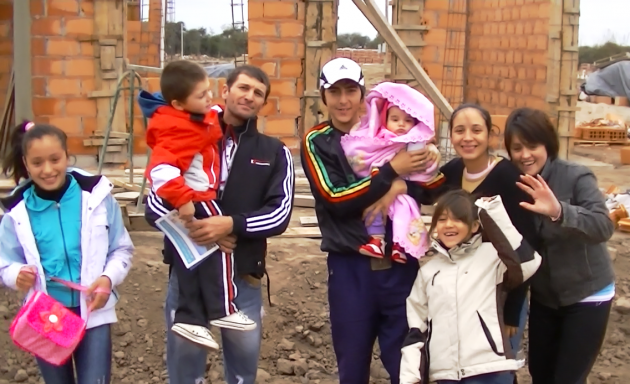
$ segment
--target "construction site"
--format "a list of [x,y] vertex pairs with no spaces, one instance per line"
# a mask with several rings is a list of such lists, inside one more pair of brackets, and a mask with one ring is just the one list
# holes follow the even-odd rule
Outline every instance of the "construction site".
[[[444,162],[456,155],[450,146],[447,123],[453,109],[463,102],[476,102],[491,112],[493,121],[492,148],[503,155],[503,131],[507,115],[515,108],[526,106],[543,110],[553,119],[560,139],[560,157],[592,167],[603,190],[614,185],[621,194],[630,188],[630,150],[627,134],[630,108],[579,102],[578,42],[580,0],[390,0],[389,17],[385,17],[374,0],[351,0],[386,42],[387,53],[337,50],[338,0],[210,0],[205,8],[210,15],[211,2],[231,3],[233,27],[248,31],[248,48],[246,57],[223,59],[260,66],[271,78],[271,94],[259,117],[259,131],[281,139],[296,156],[296,199],[291,225],[284,235],[269,240],[267,263],[273,306],[266,300],[258,383],[338,383],[328,319],[326,255],[319,250],[321,236],[313,208],[315,203],[299,163],[299,141],[309,129],[328,117],[320,98],[319,77],[321,66],[336,56],[354,57],[363,67],[368,88],[382,81],[405,82],[427,96],[436,107],[436,134]],[[76,165],[95,173],[103,173],[111,179],[136,248],[133,268],[120,290],[122,297],[117,309],[119,321],[113,328],[114,342],[113,383],[166,383],[164,304],[169,268],[162,263],[162,235],[152,230],[144,220],[143,198],[150,187],[142,177],[149,154],[144,137],[146,125],[134,96],[142,89],[158,92],[160,71],[166,61],[164,46],[164,25],[177,20],[177,0],[0,0],[0,105],[4,106],[0,129],[0,156],[7,150],[9,129],[24,120],[53,124],[65,131],[69,138],[69,153],[76,157]],[[604,346],[591,375],[590,383],[630,383],[630,236],[618,230],[608,245],[617,272],[617,295]],[[43,383],[34,359],[14,346],[7,332],[24,297],[0,285],[0,383]],[[207,365],[207,383],[224,383],[221,353],[209,354]],[[390,383],[375,346],[370,383]],[[211,90],[217,97],[225,84],[225,78],[211,78]],[[9,193],[15,184],[0,176],[0,195]],[[624,127],[597,126],[582,122],[614,120]],[[518,373],[520,383],[531,383],[526,365]]]

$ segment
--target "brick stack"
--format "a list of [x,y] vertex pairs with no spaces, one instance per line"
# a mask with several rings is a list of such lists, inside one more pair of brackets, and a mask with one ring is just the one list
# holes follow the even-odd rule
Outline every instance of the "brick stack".
[[13,11],[12,0],[0,0],[0,105],[4,105],[13,62],[13,44],[12,25]]
[[385,54],[381,53],[377,50],[373,49],[361,49],[341,48],[336,51],[335,57],[343,57],[351,59],[358,63],[362,64],[369,63],[376,63],[380,64],[384,63]]
[[298,129],[298,119],[301,114],[301,97],[304,91],[303,78],[303,62],[305,53],[304,42],[304,26],[305,10],[303,1],[293,0],[250,0],[248,4],[249,25],[248,30],[248,64],[259,66],[269,75],[271,82],[271,92],[267,104],[261,112],[259,122],[259,130],[269,135],[281,138],[289,148],[295,149],[299,148]]
[[470,101],[476,101],[494,114],[508,114],[515,108],[527,106],[544,110],[549,109],[546,100],[550,2],[546,0],[534,0],[520,1],[497,0],[493,1],[477,1],[471,2],[469,25],[470,32],[469,41],[466,99]]
[[94,10],[92,2],[72,0],[58,1],[31,0],[32,24],[32,75],[33,111],[38,122],[47,122],[64,130],[69,137],[69,149],[74,155],[95,154],[95,148],[85,148],[82,142],[85,136],[96,130],[96,100],[87,98],[89,94],[95,90],[95,68],[93,47],[90,40],[94,29]]

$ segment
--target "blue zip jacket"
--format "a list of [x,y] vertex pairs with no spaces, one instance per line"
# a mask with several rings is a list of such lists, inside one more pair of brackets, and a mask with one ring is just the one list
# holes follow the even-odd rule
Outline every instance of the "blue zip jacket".
[[24,192],[24,199],[46,279],[46,288],[49,295],[67,307],[76,307],[80,305],[79,293],[49,279],[55,277],[76,283],[80,283],[81,266],[81,216],[82,198],[81,189],[77,182],[72,176],[68,175],[71,179],[68,188],[59,202],[40,198],[32,187]]

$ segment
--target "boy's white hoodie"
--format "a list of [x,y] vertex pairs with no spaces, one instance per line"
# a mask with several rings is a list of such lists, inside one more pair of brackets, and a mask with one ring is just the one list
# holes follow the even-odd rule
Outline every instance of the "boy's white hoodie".
[[407,300],[407,315],[410,331],[403,346],[400,379],[401,384],[425,383],[440,380],[458,380],[487,373],[516,370],[518,366],[510,346],[508,336],[504,333],[503,308],[507,292],[532,276],[541,264],[541,256],[533,250],[513,226],[504,208],[500,197],[496,196],[489,201],[484,199],[477,200],[484,238],[493,242],[482,242],[482,234],[476,234],[467,242],[449,250],[444,249],[437,241],[432,242],[437,254],[420,269],[411,293]]

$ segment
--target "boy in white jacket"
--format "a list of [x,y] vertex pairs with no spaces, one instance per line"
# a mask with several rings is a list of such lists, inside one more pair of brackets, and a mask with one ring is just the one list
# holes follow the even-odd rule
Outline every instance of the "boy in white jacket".
[[407,316],[410,330],[402,349],[400,384],[428,383],[436,381],[441,384],[459,383],[474,384],[512,384],[513,373],[518,367],[504,329],[502,309],[508,291],[531,277],[540,265],[542,259],[524,240],[511,223],[499,196],[480,199],[475,202],[467,192],[462,190],[446,193],[437,203],[430,232],[433,236],[433,247],[438,253],[420,269],[412,291],[407,300]]

